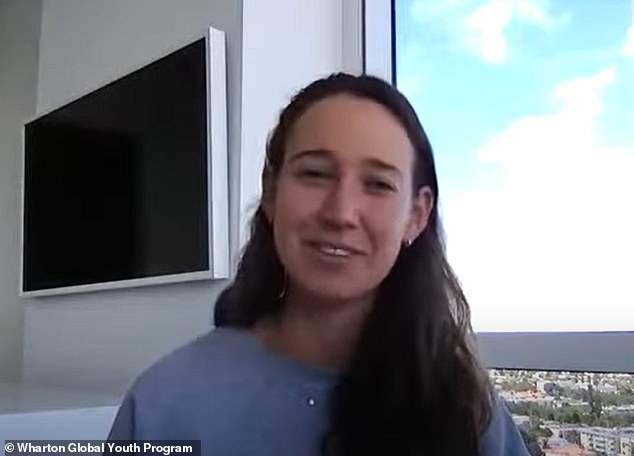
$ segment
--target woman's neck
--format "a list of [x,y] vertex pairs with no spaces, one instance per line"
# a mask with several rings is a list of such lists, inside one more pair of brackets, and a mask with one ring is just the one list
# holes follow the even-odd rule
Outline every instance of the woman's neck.
[[283,313],[277,318],[259,322],[256,326],[255,333],[268,348],[299,362],[316,367],[332,370],[341,370],[347,363],[356,345],[361,329],[371,305],[371,299],[367,298],[335,302],[322,300],[306,296],[302,297],[295,293],[290,293],[285,304]]

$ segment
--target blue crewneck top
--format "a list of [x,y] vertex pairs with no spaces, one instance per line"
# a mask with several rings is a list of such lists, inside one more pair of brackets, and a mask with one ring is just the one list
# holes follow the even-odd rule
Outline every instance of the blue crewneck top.
[[[242,455],[277,456],[319,456],[322,438],[327,429],[327,397],[337,378],[336,373],[303,365],[267,349],[251,331],[218,327],[161,359],[141,375],[126,394],[111,429],[109,440],[201,440],[202,454],[206,456],[233,456]],[[506,407],[500,402],[495,407],[492,421],[482,440],[482,456],[529,456],[524,443]]]

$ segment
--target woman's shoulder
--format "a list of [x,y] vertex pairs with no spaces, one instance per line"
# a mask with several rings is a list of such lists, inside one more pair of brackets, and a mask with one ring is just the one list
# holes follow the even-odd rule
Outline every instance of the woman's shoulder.
[[523,439],[506,404],[498,395],[494,395],[491,420],[488,428],[482,437],[481,444],[481,454],[484,456],[530,456]]
[[[263,423],[273,427],[285,425],[294,420],[295,426],[304,420],[316,419],[310,407],[303,407],[306,398],[317,397],[326,383],[315,373],[298,367],[270,353],[255,335],[246,330],[220,328],[211,331],[162,358],[140,375],[127,392],[117,414],[109,436],[109,440],[154,439],[202,439],[212,443],[211,447],[227,448],[249,442],[235,443],[242,427],[257,429]],[[243,454],[255,454],[253,450]]]
[[167,392],[176,393],[184,387],[190,392],[199,388],[208,389],[227,382],[235,382],[240,376],[250,376],[254,369],[259,369],[259,363],[260,351],[255,336],[245,329],[223,328],[217,328],[209,331],[157,360],[136,379],[131,388],[131,392],[136,396],[150,395],[154,398]]

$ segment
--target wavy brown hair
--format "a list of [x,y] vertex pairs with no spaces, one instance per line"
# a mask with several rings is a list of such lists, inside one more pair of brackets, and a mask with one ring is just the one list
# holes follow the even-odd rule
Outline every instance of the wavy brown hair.
[[[296,94],[280,115],[279,120],[268,141],[262,181],[264,193],[273,192],[283,163],[287,140],[296,120],[315,103],[328,97],[345,94],[373,101],[385,107],[399,122],[408,135],[416,154],[413,171],[414,195],[422,186],[428,186],[434,194],[434,204],[427,227],[409,247],[401,250],[391,270],[378,289],[372,309],[363,326],[358,344],[331,395],[329,431],[324,437],[323,454],[329,456],[403,455],[467,456],[479,454],[480,438],[491,420],[493,400],[487,372],[480,363],[470,322],[470,310],[459,283],[446,258],[443,233],[438,213],[439,190],[431,146],[413,107],[401,93],[383,80],[369,76],[355,76],[339,73],[313,82]],[[217,326],[251,327],[262,318],[279,315],[284,309],[284,301],[278,298],[284,286],[284,269],[276,252],[271,227],[260,204],[252,221],[251,236],[242,255],[235,280],[221,295],[216,305],[215,316]]]

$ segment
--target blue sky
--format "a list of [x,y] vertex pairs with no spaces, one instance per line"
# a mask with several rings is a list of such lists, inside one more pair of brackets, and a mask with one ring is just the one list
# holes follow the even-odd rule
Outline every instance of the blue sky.
[[441,187],[441,201],[449,242],[449,255],[472,303],[476,330],[634,330],[634,251],[634,1],[630,0],[397,0],[397,85],[413,103],[434,147]]

